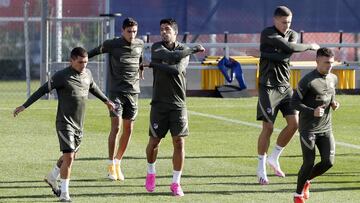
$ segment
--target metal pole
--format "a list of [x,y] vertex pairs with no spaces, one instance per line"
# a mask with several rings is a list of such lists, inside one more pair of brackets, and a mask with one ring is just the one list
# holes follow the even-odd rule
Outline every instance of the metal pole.
[[31,97],[30,96],[30,80],[31,82],[30,73],[30,66],[29,47],[29,32],[28,28],[29,18],[29,0],[25,0],[24,3],[24,29],[25,47],[25,61],[26,75],[27,93],[27,98]]
[[[48,32],[47,27],[48,7],[48,1],[44,0],[46,1],[41,1],[41,36],[40,34],[41,42],[41,51],[40,49],[41,56],[40,75],[40,85],[44,84],[46,81],[47,77],[47,73],[48,53],[48,46],[47,42]],[[44,98],[48,98],[46,95]]]
[[150,32],[146,32],[146,43],[149,43],[150,41],[150,35],[151,33]]
[[301,30],[300,33],[300,43],[301,43],[305,42],[303,40],[304,34],[304,30]]
[[[341,30],[339,30],[339,44],[342,44],[343,42],[343,31]],[[342,47],[339,47],[339,51],[340,49]]]
[[[56,57],[56,62],[61,62],[62,60],[62,21],[60,20],[58,21],[56,21],[56,38],[55,36],[56,44],[56,49],[55,53]],[[63,2],[62,0],[56,0],[56,18],[62,18],[62,14]]]
[[225,58],[229,59],[229,57],[230,53],[228,52],[230,52],[229,47],[227,44],[228,42],[228,36],[229,32],[227,31],[225,31],[224,33],[224,37],[225,49],[224,47],[225,51],[224,49],[225,53]]
[[187,43],[187,37],[189,34],[189,32],[184,32],[183,39],[182,38],[182,43]]
[[[215,34],[210,34],[210,43],[216,43],[216,39],[217,35]],[[209,54],[213,56],[217,54],[216,53],[217,49],[215,48],[210,48],[209,53]]]

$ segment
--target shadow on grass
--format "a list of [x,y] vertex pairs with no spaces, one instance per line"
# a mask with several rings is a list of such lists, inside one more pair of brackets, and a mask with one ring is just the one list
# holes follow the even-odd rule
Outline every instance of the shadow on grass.
[[[290,189],[286,188],[287,189],[266,190],[260,189],[262,190],[224,190],[202,191],[189,191],[185,190],[184,193],[187,195],[195,194],[193,195],[204,194],[228,195],[237,194],[250,194],[254,193],[258,194],[283,193],[293,193],[294,189]],[[155,192],[151,193],[145,192],[140,192],[128,193],[130,192],[122,193],[115,193],[117,192],[106,193],[100,192],[102,193],[85,193],[71,194],[73,201],[77,197],[112,197],[110,196],[118,197],[125,196],[123,197],[136,196],[142,196],[142,197],[146,196],[151,197],[162,196],[166,197],[167,196],[171,196],[170,192]],[[4,200],[17,199],[23,199],[29,201],[25,199],[46,198],[52,198],[50,197],[56,198],[51,195],[21,195],[17,196],[0,196],[0,198]],[[338,191],[347,191],[360,190],[360,187],[335,187],[331,188],[327,188],[313,189],[310,191],[313,193],[321,192]],[[258,186],[264,189],[264,186]]]
[[[205,174],[203,175],[182,175],[182,178],[187,179],[199,179],[208,178],[212,179],[217,178],[241,178],[254,177],[255,179],[256,175],[254,174]],[[350,171],[348,172],[328,172],[322,175],[323,176],[332,176],[337,177],[342,176],[342,177],[346,176],[350,176],[359,177],[360,175],[360,171]],[[95,178],[93,179],[72,179],[71,182],[100,182],[113,184],[114,183],[119,183],[115,181],[110,181],[106,178]],[[0,181],[0,184],[15,184],[20,183],[18,184],[35,183],[44,183],[44,181],[42,180],[16,180],[12,181]],[[360,177],[359,180],[345,181],[315,181],[318,183],[356,183],[360,182]],[[142,179],[145,180],[145,175],[143,176],[134,176],[132,177],[130,176],[125,179],[130,180]],[[172,178],[172,175],[159,175],[155,178],[160,179],[165,179]],[[294,173],[293,174],[287,173],[286,176],[289,177],[295,177],[298,175]],[[272,174],[267,176],[272,177],[276,178],[276,176]],[[0,188],[4,187],[0,185]]]
[[[186,156],[186,159],[233,159],[237,158],[242,159],[257,159],[257,155],[251,156],[231,155],[208,155],[198,156],[194,156],[188,155],[190,156]],[[107,157],[81,157],[76,159],[76,161],[100,161],[107,160]],[[124,159],[127,160],[146,160],[146,156],[125,156]],[[345,153],[341,154],[336,154],[336,157],[349,157],[353,156],[356,157],[360,155],[360,153]],[[280,156],[282,157],[280,158],[302,158],[301,154],[297,155]],[[167,159],[171,160],[173,158],[170,156],[160,156],[156,159]],[[321,155],[317,155],[318,158]],[[56,161],[58,160],[53,160]]]

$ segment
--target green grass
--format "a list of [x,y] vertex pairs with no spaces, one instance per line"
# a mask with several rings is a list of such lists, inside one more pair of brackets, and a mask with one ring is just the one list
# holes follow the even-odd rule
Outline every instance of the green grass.
[[[87,110],[85,125],[85,136],[78,156],[74,163],[70,188],[72,199],[76,202],[291,202],[296,186],[297,173],[302,161],[298,135],[293,139],[284,151],[281,160],[282,168],[287,173],[287,178],[277,178],[269,170],[271,185],[261,187],[257,182],[255,174],[257,164],[256,147],[260,128],[235,123],[239,120],[260,125],[255,120],[257,98],[226,99],[204,98],[188,98],[188,104],[191,134],[186,140],[186,161],[182,179],[182,183],[185,194],[184,198],[175,198],[170,195],[169,187],[171,180],[172,167],[171,163],[172,145],[168,135],[160,147],[157,164],[157,187],[154,193],[147,193],[143,187],[146,171],[145,149],[148,139],[149,99],[141,99],[139,113],[135,126],[134,133],[123,163],[126,182],[111,182],[105,179],[106,172],[107,138],[110,124],[106,107],[98,100],[89,100]],[[34,104],[17,118],[11,116],[12,109],[24,102],[23,96],[10,98],[2,96],[0,91],[0,134],[1,138],[0,187],[0,202],[50,202],[57,201],[46,184],[42,180],[55,163],[60,154],[54,126],[57,102],[53,100],[41,100]],[[312,185],[310,202],[357,202],[360,198],[360,149],[337,145],[335,165],[325,174],[317,178]],[[333,114],[334,134],[337,141],[360,146],[359,126],[360,116],[360,97],[339,95],[340,109]],[[197,113],[209,114],[233,120],[233,122],[206,117]],[[280,115],[276,123],[276,128],[281,129],[285,124]],[[277,134],[274,133],[270,149],[274,146]]]

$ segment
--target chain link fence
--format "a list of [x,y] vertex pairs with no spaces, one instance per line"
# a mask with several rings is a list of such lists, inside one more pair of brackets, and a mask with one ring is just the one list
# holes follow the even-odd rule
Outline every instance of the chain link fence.
[[[26,78],[25,55],[24,7],[26,1],[20,0],[2,0],[0,3],[0,37],[2,41],[0,44],[0,98],[3,99],[15,98],[26,99]],[[57,52],[56,44],[59,40],[58,30],[56,30],[57,22],[49,20],[49,72],[51,75],[59,69],[67,66],[72,48],[76,46],[82,46],[89,49],[99,45],[104,39],[104,27],[102,20],[82,22],[83,21],[63,22],[60,23],[61,41],[60,47],[61,53]],[[41,43],[41,0],[28,0],[29,4],[28,11],[28,28],[30,73],[31,82],[30,85],[32,94],[40,85]],[[80,0],[76,1],[67,1],[62,7],[61,18],[69,18],[97,16],[105,12],[105,0]],[[102,85],[103,73],[104,68],[100,68],[101,63],[94,62],[89,65]],[[56,0],[47,0],[49,7],[48,14],[49,18],[57,18]],[[96,60],[104,61],[102,57]]]
[[[67,66],[71,49],[77,46],[82,46],[87,49],[91,49],[97,46],[106,39],[106,20],[86,20],[105,12],[105,4],[106,0],[90,0],[68,1],[63,5],[62,18],[68,18],[79,17],[78,19],[58,21],[54,19],[57,17],[56,4],[56,0],[49,0],[49,66],[49,71],[50,75]],[[26,98],[26,85],[24,27],[24,18],[23,13],[24,5],[24,1],[8,1],[4,3],[0,3],[0,35],[2,42],[0,45],[0,98],[9,98],[14,97],[24,99]],[[28,34],[29,38],[30,58],[31,93],[40,86],[39,77],[40,77],[41,49],[40,35],[41,31],[41,0],[29,0],[30,4],[29,11],[29,26]],[[180,34],[177,40],[182,41],[186,38],[186,43],[223,43],[226,41],[229,43],[259,43],[260,39],[260,34],[237,34],[233,33],[223,34],[207,34],[195,35],[190,33],[185,36]],[[302,39],[304,43],[317,43],[321,44],[336,43],[359,43],[359,33],[305,33],[302,34]],[[92,71],[97,82],[104,91],[106,81],[105,72],[104,57],[102,56],[91,60],[89,67]],[[358,61],[359,57],[359,50],[354,47],[343,47],[341,48],[333,48],[336,54],[336,60],[349,62]],[[225,51],[223,47],[210,47],[203,53],[197,54],[191,57],[191,61],[198,64],[207,56],[225,56]],[[187,73],[188,83],[188,89],[193,90],[201,90],[201,70],[195,69],[189,69]],[[229,48],[229,56],[252,56],[257,57],[260,55],[258,47],[244,47],[240,48]],[[292,56],[292,61],[313,61],[315,57],[315,52],[307,51],[309,52],[297,53]],[[141,82],[142,89],[146,88],[150,89],[152,85],[152,70],[146,70],[145,75],[145,80]],[[148,40],[146,36],[138,36],[151,43],[161,40],[159,33],[151,33]],[[254,81],[254,70],[247,73],[245,78],[249,83]],[[150,59],[150,50],[148,47],[145,52],[145,57],[148,62]],[[59,51],[57,44],[61,43]],[[254,88],[254,85],[250,85],[249,88]],[[357,87],[360,82],[356,81]]]

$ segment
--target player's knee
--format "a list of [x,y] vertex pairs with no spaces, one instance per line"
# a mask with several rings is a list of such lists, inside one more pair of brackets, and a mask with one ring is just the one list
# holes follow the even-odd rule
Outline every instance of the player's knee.
[[302,167],[303,168],[306,170],[306,169],[310,169],[310,171],[313,167],[315,163],[315,160],[305,160],[307,161],[304,160]]
[[305,157],[307,156],[303,157],[303,167],[312,168],[314,166],[315,162],[315,157]]
[[175,149],[179,149],[180,150],[184,148],[184,139],[179,137],[180,138],[174,138],[173,143]]
[[148,148],[150,148],[154,150],[157,150],[158,149],[160,145],[161,139],[150,139],[149,143],[148,144]]
[[295,132],[298,128],[298,123],[297,122],[293,122],[288,124],[288,128],[291,128],[289,129]]
[[110,136],[115,137],[116,137],[119,132],[120,128],[119,126],[112,126],[111,129]]
[[266,134],[270,134],[271,135],[274,129],[274,125],[273,124],[268,122],[264,122],[263,125],[263,130]]
[[323,167],[328,169],[332,167],[334,163],[335,162],[331,159],[325,159],[327,160],[323,160],[322,163]]

